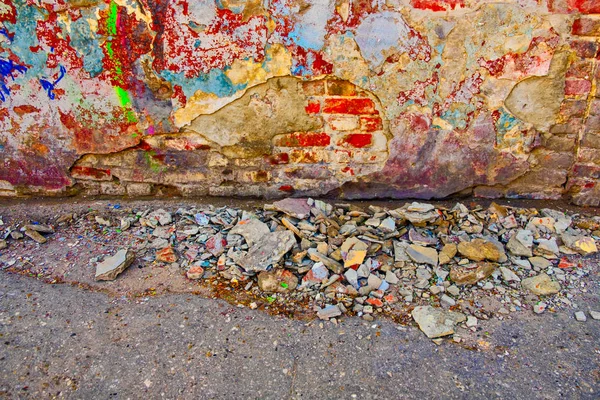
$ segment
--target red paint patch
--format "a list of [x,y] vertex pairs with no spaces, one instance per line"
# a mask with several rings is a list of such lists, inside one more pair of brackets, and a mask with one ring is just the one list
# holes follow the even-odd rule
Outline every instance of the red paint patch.
[[361,130],[367,132],[371,132],[378,131],[383,129],[383,125],[382,120],[380,117],[364,117],[364,116],[360,118]]
[[288,164],[289,162],[289,155],[286,153],[278,153],[273,155],[265,157],[265,160],[272,165]]
[[576,79],[578,80],[569,79],[565,81],[565,95],[587,95],[591,90],[592,84],[589,80]]
[[600,13],[600,2],[597,0],[567,0],[567,4],[569,8],[569,11],[578,11],[584,14],[593,14]]
[[372,142],[372,134],[349,134],[344,137],[337,145],[349,145],[356,148],[361,148],[371,146]]
[[287,185],[281,185],[278,190],[286,192],[293,192],[294,190],[293,186]]
[[275,141],[277,146],[288,147],[322,147],[330,145],[330,137],[327,133],[304,132],[300,132],[298,133],[288,134],[283,136]]
[[377,114],[377,110],[375,109],[375,105],[371,99],[367,98],[355,98],[351,99],[337,98],[327,98],[325,102],[323,113],[332,114],[350,114],[354,115],[361,114]]
[[107,180],[111,179],[111,173],[110,169],[102,169],[90,167],[80,166],[75,166],[71,168],[71,173],[73,177],[78,178],[92,178],[96,180]]
[[305,111],[309,114],[315,114],[319,113],[321,108],[320,103],[319,101],[309,101],[307,106],[305,107]]
[[367,303],[375,307],[379,307],[377,308],[383,307],[383,303],[380,299],[374,298],[370,298],[366,300]]
[[465,6],[463,0],[411,0],[411,4],[414,8],[433,11],[437,12],[442,11],[453,10],[457,8],[461,8]]
[[20,116],[30,113],[38,112],[41,111],[37,108],[31,105],[23,105],[19,106],[15,106],[13,109],[14,112]]

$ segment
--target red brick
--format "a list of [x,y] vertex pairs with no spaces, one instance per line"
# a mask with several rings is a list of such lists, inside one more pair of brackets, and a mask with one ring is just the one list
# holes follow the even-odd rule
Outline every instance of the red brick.
[[317,163],[323,161],[321,155],[317,151],[303,150],[292,150],[290,153],[290,160],[294,163],[306,163],[310,164]]
[[307,96],[320,96],[325,95],[325,82],[324,80],[320,80],[318,81],[311,81],[303,82],[301,83],[302,87],[302,89]]
[[579,57],[584,58],[595,58],[598,53],[598,43],[593,42],[589,41],[579,40],[575,40],[570,42],[570,46],[576,53]]
[[359,148],[367,147],[372,145],[372,134],[366,133],[358,133],[354,134],[345,135],[337,144],[341,146],[348,145],[352,147]]
[[297,133],[287,134],[279,136],[274,139],[275,146],[288,147],[322,147],[330,145],[330,137],[327,133],[307,132],[299,132]]
[[371,99],[367,98],[354,98],[350,99],[340,98],[327,98],[325,102],[323,113],[336,114],[351,114],[355,115],[362,114],[377,114],[377,110],[375,109],[375,105]]
[[82,179],[103,180],[112,180],[110,169],[101,169],[92,167],[80,166],[75,166],[71,168],[71,173],[74,178]]
[[580,60],[575,62],[571,65],[567,71],[566,77],[569,78],[591,79],[593,71],[594,62],[590,60]]
[[587,102],[584,100],[566,100],[561,103],[560,113],[565,116],[580,117],[584,117],[587,106]]
[[276,165],[285,164],[289,163],[289,155],[286,153],[279,153],[268,156],[265,157],[265,161],[271,164],[272,165]]
[[555,134],[578,134],[581,129],[583,125],[582,119],[578,117],[568,119],[567,123],[554,125],[550,129],[550,133]]
[[548,9],[550,12],[559,13],[566,13],[570,12],[570,10],[566,0],[548,0]]
[[577,11],[583,14],[591,14],[600,13],[600,2],[597,0],[567,0],[567,4],[570,11]]
[[361,126],[361,130],[365,132],[372,132],[376,131],[381,130],[383,129],[383,125],[382,120],[380,117],[372,117],[362,116],[360,119]]
[[573,79],[569,79],[565,81],[565,95],[587,95],[591,91],[592,85],[590,81],[586,80],[579,79],[575,80]]
[[305,111],[309,114],[315,114],[319,113],[321,108],[320,103],[319,101],[311,100],[311,102],[310,100],[305,108]]
[[327,91],[329,95],[340,96],[356,96],[356,87],[351,83],[347,81],[341,80],[330,80],[327,84]]
[[570,175],[575,177],[586,178],[596,179],[600,179],[600,166],[594,165],[590,165],[576,164],[573,169]]
[[285,192],[293,192],[295,190],[293,186],[289,185],[281,185],[278,190]]
[[575,20],[572,27],[572,34],[582,36],[600,36],[600,19],[592,19],[587,17],[583,17]]

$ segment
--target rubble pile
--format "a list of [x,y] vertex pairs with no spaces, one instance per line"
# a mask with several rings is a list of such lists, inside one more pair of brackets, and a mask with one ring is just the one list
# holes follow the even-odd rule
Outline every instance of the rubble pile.
[[[549,209],[542,210],[507,207],[493,203],[488,209],[478,207],[470,209],[460,203],[448,208],[414,202],[395,209],[371,206],[364,209],[348,204],[333,204],[311,199],[288,198],[251,212],[230,207],[180,208],[174,213],[161,209],[132,212],[116,219],[114,215],[95,215],[93,222],[106,229],[132,231],[137,239],[135,244],[119,243],[125,247],[112,257],[98,264],[96,279],[113,280],[136,258],[177,265],[189,279],[226,282],[241,290],[249,291],[271,303],[304,302],[323,320],[334,320],[343,314],[356,315],[370,321],[378,314],[391,314],[400,308],[409,313],[427,336],[433,339],[452,334],[457,323],[474,330],[478,320],[492,317],[505,318],[514,312],[529,310],[538,314],[550,309],[579,306],[573,302],[572,292],[581,288],[581,281],[596,264],[581,262],[582,258],[598,253],[596,241],[600,236],[600,219],[596,217],[586,219]],[[4,240],[0,239],[0,249],[7,247],[7,240],[24,240],[23,234],[41,244],[54,230],[50,225],[31,224],[15,229],[5,229]],[[62,218],[57,224],[74,223],[76,216],[71,215]]]

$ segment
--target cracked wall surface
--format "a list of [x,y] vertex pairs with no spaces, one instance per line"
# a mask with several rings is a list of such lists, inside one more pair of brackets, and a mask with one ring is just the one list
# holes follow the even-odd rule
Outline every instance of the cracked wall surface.
[[346,198],[440,198],[459,193],[488,197],[568,198],[580,205],[600,204],[600,67],[600,3],[587,0],[263,0],[77,0],[0,0],[0,196],[103,194],[139,196],[163,194],[279,197],[292,195],[331,196]]

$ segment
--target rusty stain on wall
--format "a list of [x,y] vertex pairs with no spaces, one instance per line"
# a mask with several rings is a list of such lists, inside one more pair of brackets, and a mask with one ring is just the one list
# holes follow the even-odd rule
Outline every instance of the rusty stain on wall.
[[348,198],[405,197],[440,198],[461,192],[487,197],[571,198],[577,204],[599,205],[600,199],[600,91],[597,84],[600,77],[600,7],[587,0],[368,0],[200,0],[0,0],[0,195],[126,194],[132,196],[173,193],[276,197],[292,195],[327,195]]

